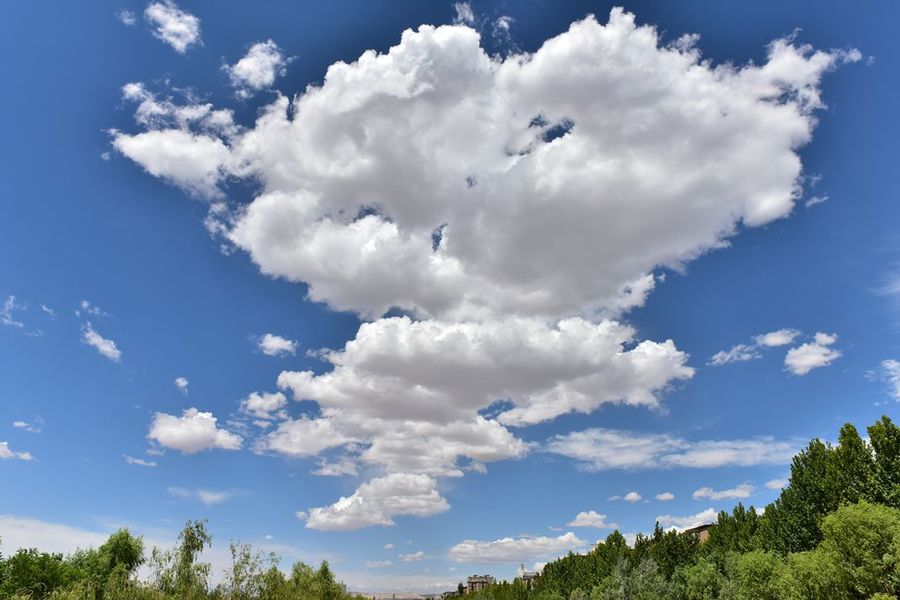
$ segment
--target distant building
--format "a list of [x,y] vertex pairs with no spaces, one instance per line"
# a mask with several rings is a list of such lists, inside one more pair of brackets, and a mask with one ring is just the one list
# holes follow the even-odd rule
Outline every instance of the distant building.
[[539,573],[535,571],[526,571],[523,563],[520,563],[520,567],[517,574],[517,578],[521,580],[527,589],[532,589],[539,575]]
[[683,534],[691,534],[697,536],[700,543],[703,543],[707,541],[710,535],[709,531],[713,524],[705,524],[699,526],[684,530]]
[[495,577],[488,575],[472,575],[467,578],[467,585],[465,589],[465,593],[472,593],[487,588],[487,587],[496,583]]

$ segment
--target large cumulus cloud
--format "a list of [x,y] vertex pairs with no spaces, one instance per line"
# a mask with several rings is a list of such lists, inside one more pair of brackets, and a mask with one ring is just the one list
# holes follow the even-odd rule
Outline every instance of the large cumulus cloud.
[[[588,413],[609,402],[657,407],[661,391],[694,373],[673,341],[641,341],[620,318],[653,291],[658,268],[678,268],[702,253],[723,246],[742,226],[755,227],[789,215],[799,197],[802,166],[796,151],[810,140],[820,99],[820,77],[841,61],[858,59],[858,52],[820,52],[785,39],[771,43],[764,64],[716,65],[702,59],[692,35],[664,45],[653,27],[635,25],[634,16],[616,8],[604,25],[590,15],[533,52],[493,58],[482,49],[478,33],[463,24],[404,31],[400,43],[385,53],[367,51],[356,62],[331,64],[322,83],[293,97],[281,96],[262,110],[252,127],[234,125],[229,112],[202,105],[180,106],[133,86],[125,95],[136,103],[140,133],[113,132],[114,147],[152,173],[196,195],[217,200],[206,225],[246,252],[265,274],[307,284],[309,298],[369,319],[344,349],[325,355],[331,372],[284,372],[277,383],[300,400],[315,400],[319,413],[282,420],[253,447],[296,457],[343,451],[340,461],[375,466],[390,476],[453,477],[492,461],[522,456],[528,448],[511,430],[575,411]],[[310,512],[321,529],[331,517],[345,524],[390,524],[389,507],[373,520],[346,518],[347,500]],[[252,179],[260,187],[247,205],[228,205],[222,187],[229,178]],[[395,307],[414,318],[382,318]],[[484,410],[498,400],[506,402],[492,417]],[[364,483],[352,498],[371,496]]]
[[[766,64],[715,67],[702,60],[690,37],[662,47],[654,28],[636,26],[632,15],[614,9],[606,26],[589,16],[533,53],[494,60],[482,50],[477,32],[465,26],[424,27],[403,33],[401,43],[382,55],[369,50],[356,63],[334,63],[321,84],[292,99],[283,96],[268,107],[253,127],[228,141],[227,155],[212,132],[186,138],[180,128],[115,135],[118,148],[155,173],[197,190],[182,171],[186,162],[152,157],[138,140],[148,136],[161,153],[196,161],[201,191],[214,175],[258,178],[264,191],[238,215],[229,236],[269,274],[310,284],[310,297],[373,318],[395,306],[438,318],[482,318],[511,314],[560,317],[615,306],[618,296],[659,265],[677,265],[723,243],[739,223],[754,227],[790,214],[797,197],[801,164],[795,150],[810,140],[821,75],[848,54],[820,52],[779,40],[770,46]],[[549,141],[549,133],[565,128],[569,132]]]

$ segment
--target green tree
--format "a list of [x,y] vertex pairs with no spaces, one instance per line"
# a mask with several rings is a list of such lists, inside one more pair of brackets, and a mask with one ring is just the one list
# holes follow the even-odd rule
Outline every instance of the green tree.
[[838,495],[839,504],[853,504],[865,499],[870,499],[875,466],[874,456],[872,450],[861,438],[856,428],[848,422],[840,429],[838,445],[835,447],[828,475],[831,485]]
[[156,588],[165,593],[187,600],[204,597],[207,591],[210,567],[209,563],[201,563],[196,560],[205,547],[211,546],[211,537],[206,528],[206,520],[194,521],[188,520],[179,535],[178,545],[167,552],[154,548],[150,561],[150,566],[153,573],[153,581]]
[[743,554],[735,553],[730,554],[727,561],[728,565],[727,569],[728,581],[722,597],[732,600],[779,600],[776,583],[782,564],[780,557],[776,554],[759,550],[754,550]]
[[844,580],[856,598],[866,598],[877,592],[892,594],[900,590],[895,586],[898,566],[897,560],[900,547],[900,509],[860,502],[854,505],[846,506],[827,516],[821,524],[825,539],[818,550],[829,555],[841,573]]
[[868,428],[870,442],[875,455],[872,473],[872,479],[869,497],[872,501],[889,506],[900,508],[900,429],[885,415],[880,420]]
[[778,600],[846,600],[852,597],[846,581],[831,554],[818,550],[790,554],[784,567],[781,571],[775,584]]
[[18,595],[36,599],[46,597],[52,592],[77,580],[79,575],[78,571],[63,559],[63,555],[39,552],[36,548],[20,549],[14,554],[5,560],[0,583],[0,597],[9,598]]
[[814,549],[822,539],[819,523],[824,516],[837,508],[839,499],[834,487],[834,483],[829,477],[833,470],[830,464],[834,450],[815,438],[793,460],[789,485],[783,490],[779,498],[766,509],[765,515],[760,524],[760,534],[763,548],[784,554]]
[[754,508],[746,509],[740,502],[729,515],[725,510],[719,513],[716,524],[709,531],[709,537],[702,547],[703,553],[707,555],[716,555],[719,560],[723,560],[727,553],[752,551],[759,547],[759,531],[760,519]]
[[713,600],[718,598],[726,582],[724,577],[720,572],[715,562],[708,558],[702,558],[695,563],[680,569],[675,578],[674,578],[680,594],[685,600]]

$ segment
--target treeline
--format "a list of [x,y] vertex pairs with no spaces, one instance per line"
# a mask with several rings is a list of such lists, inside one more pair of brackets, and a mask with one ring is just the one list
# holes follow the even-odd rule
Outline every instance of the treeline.
[[[21,549],[9,557],[0,556],[0,599],[33,600],[349,600],[353,598],[335,578],[326,560],[317,570],[301,562],[295,563],[287,576],[278,566],[278,557],[273,554],[265,555],[244,544],[231,544],[232,566],[218,586],[211,587],[209,582],[211,565],[199,560],[201,552],[213,542],[204,521],[189,521],[181,532],[174,548],[164,551],[155,548],[146,561],[143,540],[124,529],[112,534],[104,544],[96,549],[79,550],[67,556],[40,552],[35,549]],[[136,572],[145,565],[150,575],[146,580],[139,579]]]
[[652,535],[639,535],[631,548],[617,530],[585,555],[571,554],[546,565],[533,590],[527,590],[520,580],[500,583],[471,596],[475,600],[886,600],[900,597],[900,430],[886,415],[868,429],[868,444],[850,423],[841,428],[836,446],[815,439],[793,459],[790,480],[777,499],[760,512],[739,504],[730,513],[722,511],[709,531],[709,539],[702,543],[695,535],[664,531],[657,525]]

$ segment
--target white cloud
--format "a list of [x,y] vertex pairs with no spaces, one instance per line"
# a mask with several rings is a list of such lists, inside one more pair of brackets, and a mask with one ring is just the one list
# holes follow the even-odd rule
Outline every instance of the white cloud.
[[14,451],[10,449],[8,442],[2,441],[0,444],[0,460],[10,460],[33,461],[33,456],[28,452],[24,452]]
[[824,195],[816,195],[812,196],[806,200],[804,204],[806,208],[811,208],[811,207],[825,202],[829,200],[829,196],[826,194]]
[[82,327],[82,342],[93,347],[103,356],[116,363],[120,362],[122,353],[118,348],[116,342],[110,339],[104,337],[94,330],[91,322],[86,322]]
[[44,422],[42,418],[38,417],[31,423],[25,421],[17,420],[12,423],[13,427],[19,429],[32,433],[40,433],[42,430],[42,426]]
[[614,523],[608,523],[606,515],[600,514],[593,510],[587,511],[579,512],[573,520],[568,523],[568,526],[573,527],[592,527],[601,529],[605,529],[609,528],[613,529],[618,526]]
[[795,329],[784,328],[779,330],[756,336],[755,340],[758,345],[768,347],[777,347],[787,345],[793,342],[796,337],[800,335],[801,332]]
[[522,537],[514,538],[508,537],[491,541],[465,540],[453,546],[449,552],[449,557],[458,562],[483,563],[516,563],[552,559],[571,551],[582,549],[589,544],[580,539],[572,532],[568,532],[557,537]]
[[453,6],[455,11],[454,23],[460,24],[471,25],[475,25],[475,17],[474,12],[469,2],[455,2]]
[[134,12],[128,10],[122,9],[116,13],[116,17],[126,26],[134,26],[137,22],[137,18]]
[[137,466],[152,468],[158,466],[156,462],[146,460],[141,458],[137,458],[127,455],[123,455],[123,456],[127,464]]
[[180,487],[169,487],[168,492],[173,496],[180,499],[189,500],[197,500],[208,506],[221,503],[235,496],[235,493],[231,491],[223,491],[199,489],[188,489]]
[[297,342],[271,333],[267,333],[258,339],[258,347],[263,353],[269,356],[276,356],[295,355],[297,347]]
[[343,457],[338,460],[333,462],[321,461],[318,468],[310,473],[320,476],[355,476],[358,472],[358,468],[355,462],[346,457]]
[[796,375],[802,376],[817,368],[828,366],[835,360],[843,355],[840,351],[830,347],[837,341],[837,334],[815,333],[813,342],[803,344],[787,351],[784,362],[787,369]]
[[446,511],[451,507],[439,493],[434,479],[425,475],[394,473],[362,484],[352,496],[341,498],[330,506],[310,509],[306,518],[306,527],[310,529],[327,530],[352,530],[376,525],[391,526],[395,524],[393,520],[394,516],[410,516],[424,517]]
[[181,392],[186,395],[188,394],[189,381],[186,377],[180,376],[175,379],[174,383]]
[[98,306],[93,304],[85,299],[81,299],[78,307],[75,311],[76,316],[80,317],[85,316],[89,316],[108,317],[109,315]]
[[789,479],[785,478],[781,479],[775,479],[767,481],[765,485],[768,489],[773,490],[779,490],[785,487],[789,484]]
[[635,491],[632,491],[625,494],[621,499],[625,501],[631,503],[636,503],[642,501],[642,495]]
[[492,37],[495,43],[507,52],[519,50],[518,46],[512,41],[511,29],[515,19],[507,15],[502,15],[493,22],[491,31]]
[[712,366],[719,366],[730,363],[747,361],[756,359],[761,357],[755,345],[739,344],[726,351],[720,351],[711,357],[708,364]]
[[[643,342],[626,349],[634,330],[615,322],[590,323],[581,319],[568,319],[553,327],[532,319],[482,323],[415,322],[402,316],[364,324],[343,350],[324,354],[324,359],[334,364],[334,370],[318,375],[310,371],[281,373],[278,386],[291,390],[297,400],[315,400],[322,409],[322,418],[283,422],[264,445],[269,449],[292,455],[308,455],[350,442],[371,444],[361,456],[362,461],[386,466],[391,471],[421,472],[433,475],[461,475],[457,461],[461,456],[482,463],[523,456],[528,448],[501,424],[524,425],[548,420],[567,412],[591,412],[606,402],[658,407],[656,394],[675,380],[690,377],[694,371],[684,365],[687,357],[670,343]],[[494,420],[481,417],[478,412],[505,397],[513,405]],[[314,440],[304,432],[313,427],[329,433]]]
[[712,356],[707,363],[712,366],[719,366],[736,362],[754,360],[762,357],[761,350],[768,348],[781,346],[789,344],[801,333],[797,330],[785,328],[779,330],[755,336],[751,344],[739,344],[726,351],[721,351]]
[[[657,266],[677,266],[723,244],[740,223],[754,227],[788,215],[797,201],[801,163],[795,151],[811,138],[821,76],[851,54],[818,52],[780,39],[772,44],[765,64],[715,68],[687,44],[660,47],[655,29],[635,26],[633,16],[616,9],[606,26],[589,17],[547,42],[534,55],[494,61],[481,49],[477,32],[465,26],[422,27],[408,32],[387,54],[365,53],[356,63],[333,63],[320,87],[310,87],[292,101],[281,97],[263,111],[255,126],[225,142],[216,135],[168,129],[114,135],[115,145],[154,174],[178,182],[203,181],[206,193],[227,176],[258,179],[263,191],[238,215],[229,235],[267,274],[309,284],[309,297],[372,318],[395,306],[433,317],[463,319],[510,315],[555,317],[622,308],[622,291],[635,288]],[[178,149],[207,157],[194,168],[180,161],[160,162]],[[563,123],[575,123],[565,136],[545,141]],[[357,219],[361,209],[374,207],[376,213]],[[640,293],[627,303],[644,302]],[[682,152],[668,151],[677,142]]]
[[217,427],[217,419],[209,412],[201,412],[194,408],[185,409],[180,417],[163,413],[155,413],[147,437],[164,447],[178,450],[183,453],[190,454],[209,449],[217,448],[229,450],[238,450],[241,446],[242,440],[240,436]]
[[23,329],[25,324],[17,320],[13,317],[13,312],[19,310],[23,310],[25,306],[17,303],[15,295],[9,295],[3,303],[2,307],[0,307],[0,321],[3,325]]
[[730,489],[716,490],[709,487],[702,487],[693,492],[692,496],[694,500],[707,499],[716,501],[730,499],[744,499],[749,497],[753,494],[755,490],[754,486],[745,483]]
[[227,158],[229,152],[221,140],[177,129],[169,129],[158,131],[149,131],[137,136],[114,136],[113,144],[117,151],[141,164],[151,174],[166,179],[195,194],[203,196],[215,196],[219,194],[214,183],[218,180],[221,162]]
[[1,540],[4,555],[12,555],[18,548],[29,548],[36,547],[43,552],[58,553],[70,553],[79,548],[98,547],[106,541],[108,533],[94,532],[64,525],[43,522],[38,520],[6,514],[0,516],[0,529],[3,533]]
[[405,562],[412,562],[421,561],[430,558],[424,551],[416,551],[418,552],[403,554],[399,554],[398,557],[399,560]]
[[712,507],[694,515],[680,517],[669,515],[658,516],[656,520],[662,528],[667,529],[672,528],[681,531],[702,525],[716,522],[718,514]]
[[656,500],[665,502],[666,501],[670,501],[675,499],[675,495],[670,492],[664,492],[656,495],[655,498]]
[[274,41],[270,40],[259,42],[251,46],[246,55],[233,65],[227,65],[223,67],[230,79],[232,87],[234,87],[239,98],[247,98],[257,91],[271,87],[277,77],[282,76],[286,73],[286,68],[291,59],[284,56]]
[[[190,101],[184,107],[155,97],[136,83],[122,91],[135,103],[140,133],[111,132],[114,147],[153,174],[201,197],[221,199],[205,225],[248,254],[264,274],[306,284],[308,298],[368,319],[342,350],[324,354],[332,372],[282,372],[278,386],[319,405],[319,416],[285,420],[258,440],[254,449],[308,457],[332,448],[354,446],[353,459],[388,472],[330,507],[311,510],[308,525],[390,524],[391,510],[359,512],[369,485],[397,475],[426,477],[434,494],[433,477],[460,476],[470,466],[524,456],[529,447],[508,429],[542,422],[570,412],[589,413],[609,402],[660,408],[659,393],[694,374],[674,342],[637,341],[633,329],[612,319],[643,303],[656,284],[655,269],[680,266],[722,245],[743,226],[756,227],[789,215],[798,200],[802,167],[797,152],[812,136],[822,74],[856,54],[818,52],[782,39],[770,45],[766,62],[738,67],[703,61],[691,38],[661,47],[655,28],[635,25],[634,16],[615,8],[605,26],[589,16],[529,54],[492,58],[481,48],[479,33],[463,25],[410,29],[385,55],[368,50],[356,62],[331,64],[322,82],[291,98],[278,96],[249,128],[236,128],[229,113]],[[744,447],[692,447],[687,442],[655,460],[668,466],[740,460]],[[249,204],[227,209],[220,184],[233,178],[259,183],[259,192]],[[417,318],[380,318],[395,307]],[[478,413],[504,399],[493,419]]]
[[241,411],[259,420],[267,421],[277,418],[286,418],[287,414],[283,411],[288,401],[284,394],[280,392],[270,393],[266,392],[260,393],[256,392],[252,392],[241,402]]
[[888,359],[881,362],[881,374],[884,379],[889,385],[889,394],[894,399],[900,401],[900,361],[892,359]]
[[280,423],[276,429],[257,442],[255,449],[260,452],[271,451],[291,457],[304,457],[317,455],[324,450],[352,442],[352,438],[345,437],[334,425],[332,421],[327,419],[310,419],[304,416],[299,419],[289,419]]
[[752,466],[764,464],[788,464],[797,450],[793,445],[766,437],[752,439],[692,441],[666,434],[645,434],[607,429],[595,428],[552,437],[546,445],[545,451],[576,459],[581,468],[590,471],[617,469],[641,470],[683,467],[690,468],[711,468],[727,466]]
[[56,314],[54,310],[44,304],[41,304],[40,307],[43,312],[52,318],[56,318]]
[[370,560],[366,562],[366,568],[384,568],[392,565],[392,561],[388,560]]
[[394,544],[390,543],[389,543],[384,546],[385,551],[386,550],[390,550],[395,548]]
[[183,54],[192,46],[200,43],[200,20],[195,16],[177,7],[175,3],[170,0],[165,0],[161,2],[154,2],[148,5],[144,12],[144,17],[153,28],[153,35],[157,38],[171,46],[176,52]]

